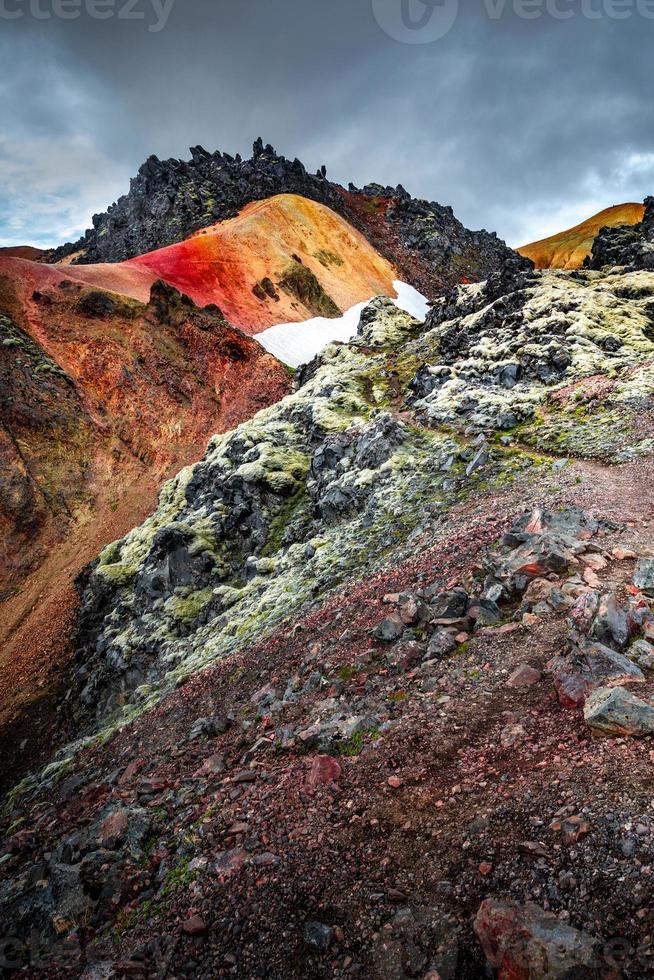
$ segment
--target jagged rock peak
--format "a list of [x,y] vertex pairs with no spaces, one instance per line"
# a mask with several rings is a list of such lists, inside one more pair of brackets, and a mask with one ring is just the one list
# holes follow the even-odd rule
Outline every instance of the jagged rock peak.
[[325,164],[311,175],[299,159],[288,160],[260,137],[256,138],[249,160],[220,151],[212,152],[199,145],[190,148],[190,160],[148,158],[131,181],[129,191],[104,213],[93,216],[93,226],[81,240],[61,247],[49,254],[49,262],[72,256],[76,264],[122,261],[183,240],[203,227],[236,216],[246,204],[280,194],[294,194],[316,201],[338,213],[368,238],[375,248],[397,267],[400,276],[433,297],[460,282],[481,280],[498,270],[512,251],[493,234],[484,231],[470,232],[456,218],[450,206],[413,198],[401,184],[394,187],[369,182],[361,190],[351,183],[348,191],[328,179]]
[[585,261],[584,267],[599,270],[607,266],[623,266],[635,271],[640,270],[654,271],[654,197],[649,196],[644,200],[645,212],[641,222],[631,226],[606,227],[601,229],[595,239],[591,254]]

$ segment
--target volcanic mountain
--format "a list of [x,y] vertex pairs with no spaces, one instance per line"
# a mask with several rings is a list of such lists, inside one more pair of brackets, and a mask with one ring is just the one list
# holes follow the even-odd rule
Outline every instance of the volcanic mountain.
[[431,299],[460,282],[485,280],[512,252],[493,232],[468,230],[458,221],[450,207],[412,197],[402,186],[392,187],[371,183],[361,189],[350,183],[347,189],[327,179],[324,165],[312,176],[298,159],[290,161],[259,139],[254,143],[252,157],[246,160],[218,151],[212,154],[201,147],[191,148],[191,161],[148,159],[131,182],[130,190],[103,214],[93,216],[93,226],[83,238],[51,252],[49,261],[68,261],[76,265],[121,262],[185,240],[197,231],[240,214],[246,205],[282,194],[298,195],[328,207],[357,229],[397,270],[398,278],[411,284]]
[[292,386],[289,371],[247,336],[273,324],[303,321],[318,315],[332,317],[379,294],[394,294],[395,269],[345,219],[323,204],[288,193],[246,205],[241,214],[196,233],[185,241],[121,263],[53,265],[14,256],[14,249],[0,255],[1,379],[0,526],[4,535],[0,563],[0,597],[4,598],[1,665],[6,681],[0,711],[0,724],[10,715],[29,725],[36,684],[47,688],[67,649],[74,607],[73,578],[98,549],[145,516],[162,481],[186,463],[199,459],[211,434],[229,429],[285,394]]
[[[72,580],[105,543],[138,522],[152,505],[163,478],[201,456],[210,435],[230,428],[289,391],[290,372],[246,337],[277,324],[271,348],[285,353],[292,364],[315,353],[299,336],[288,337],[285,326],[309,320],[320,344],[330,339],[329,319],[347,313],[331,335],[348,340],[363,302],[383,293],[393,295],[396,278],[422,287],[432,296],[459,282],[484,278],[513,254],[493,233],[467,231],[448,207],[412,198],[402,187],[342,187],[327,180],[324,168],[312,176],[297,159],[292,163],[258,140],[250,160],[193,148],[191,162],[147,160],[126,195],[95,221],[81,241],[46,254],[25,246],[0,251],[0,314],[2,318],[0,512],[3,540],[0,567],[2,669],[5,681],[0,724],[12,719],[20,728],[5,727],[8,743],[17,743],[16,731],[33,731],[40,711],[42,738],[49,739],[46,716],[56,701],[53,685],[69,655],[76,604]],[[38,750],[38,740],[29,740],[30,754]],[[19,752],[11,764],[23,766]]]
[[[249,162],[194,148],[192,162],[148,160],[122,197],[79,242],[37,259],[0,255],[0,753],[4,806],[0,812],[0,919],[16,966],[55,977],[266,977],[272,980],[360,976],[374,978],[528,976],[613,977],[613,939],[648,961],[654,934],[648,869],[654,864],[651,771],[654,706],[654,486],[654,197],[630,225],[599,229],[582,269],[539,270],[487,232],[470,232],[442,205],[413,199],[403,188],[338,186],[257,142]],[[300,350],[292,372],[262,348],[266,335],[289,329],[321,337],[316,357],[287,333],[278,351]],[[396,287],[426,292],[415,319],[390,295]]]
[[636,224],[642,220],[644,209],[643,204],[627,203],[609,207],[590,218],[567,230],[517,249],[519,253],[533,261],[537,269],[553,268],[572,269],[580,268],[591,252],[594,240],[601,228],[627,226]]

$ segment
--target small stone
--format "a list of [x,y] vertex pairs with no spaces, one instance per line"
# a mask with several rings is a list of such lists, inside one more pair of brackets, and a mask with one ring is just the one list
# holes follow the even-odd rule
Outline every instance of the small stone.
[[264,853],[257,855],[252,859],[252,863],[256,866],[266,867],[280,864],[281,859],[276,855],[270,852],[264,852]]
[[518,843],[517,847],[518,851],[530,857],[537,858],[549,858],[549,853],[543,844],[537,841],[523,841]]
[[332,928],[322,923],[313,921],[306,924],[304,931],[304,939],[306,944],[321,952],[325,952],[330,946],[334,936],[334,932]]
[[223,756],[219,754],[214,754],[207,758],[203,763],[199,771],[199,774],[204,775],[214,775],[222,773],[225,769],[225,765]]
[[399,788],[402,784],[402,779],[394,774],[393,776],[389,777],[387,781],[388,785],[392,788],[395,789]]
[[144,779],[138,787],[138,794],[145,796],[158,795],[164,791],[168,786],[168,782],[164,779],[151,778],[153,779]]
[[198,915],[193,915],[182,924],[182,931],[186,934],[192,936],[199,936],[204,935],[207,931],[207,927],[203,919]]
[[590,825],[586,819],[578,815],[574,815],[564,820],[561,826],[561,830],[564,843],[569,844],[573,844],[583,837],[587,835],[590,829]]
[[479,871],[482,876],[486,876],[490,874],[494,866],[489,862],[484,862],[479,863]]
[[338,761],[330,755],[320,755],[315,757],[312,762],[311,769],[306,779],[307,784],[313,787],[338,782],[341,776],[341,767]]
[[400,619],[393,617],[387,617],[378,624],[373,631],[373,635],[378,639],[384,642],[393,642],[399,639],[402,635],[404,627]]
[[258,777],[256,772],[249,770],[245,770],[235,774],[232,778],[232,782],[237,784],[246,783],[250,783],[256,781]]
[[507,686],[513,688],[529,687],[539,682],[541,678],[541,672],[527,664],[520,664],[511,674],[506,683]]
[[125,838],[128,828],[128,815],[126,809],[119,809],[107,817],[102,824],[99,831],[98,839],[100,846],[110,849],[117,847],[120,842]]

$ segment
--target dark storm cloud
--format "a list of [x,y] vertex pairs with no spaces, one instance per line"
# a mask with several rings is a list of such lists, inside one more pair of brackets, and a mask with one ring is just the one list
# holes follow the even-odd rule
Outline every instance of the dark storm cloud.
[[[561,227],[609,204],[642,197],[654,189],[654,110],[649,93],[654,22],[632,9],[628,19],[617,20],[606,12],[609,0],[547,0],[550,12],[529,21],[516,15],[513,0],[469,0],[446,36],[429,44],[402,43],[383,31],[404,0],[175,0],[164,27],[165,0],[130,0],[132,13],[144,13],[142,21],[115,17],[124,0],[97,0],[115,15],[101,22],[84,13],[77,20],[35,19],[24,0],[22,18],[0,21],[0,52],[3,68],[0,84],[0,240],[52,242],[71,237],[87,226],[92,211],[102,209],[128,188],[129,178],[147,155],[186,156],[190,144],[246,153],[257,134],[314,168],[325,162],[332,179],[405,184],[411,192],[450,204],[468,226],[493,228],[514,244]],[[420,0],[410,0],[416,24],[425,8]],[[20,10],[21,0],[0,0],[0,9]],[[573,13],[571,19],[556,19],[551,13]],[[37,0],[44,11],[54,0]],[[504,12],[494,20],[487,11]]]

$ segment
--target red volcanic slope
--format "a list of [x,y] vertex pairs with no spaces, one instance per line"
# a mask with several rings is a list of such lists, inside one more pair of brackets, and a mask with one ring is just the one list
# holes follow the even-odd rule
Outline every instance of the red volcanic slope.
[[[301,322],[321,312],[310,298],[281,284],[290,267],[309,276],[322,296],[343,310],[374,295],[393,294],[393,280],[398,277],[392,265],[373,248],[363,235],[327,207],[294,195],[281,195],[246,206],[239,216],[206,229],[182,242],[123,263],[88,265],[45,266],[0,254],[0,272],[29,283],[30,290],[53,287],[63,280],[86,284],[147,302],[153,281],[163,279],[192,298],[200,306],[217,304],[228,321],[251,335],[279,322]],[[275,286],[271,297],[256,287],[265,277]]]
[[24,246],[18,246],[0,247],[0,255],[4,255],[8,257],[13,257],[27,259],[34,261],[39,261],[46,251],[33,246],[26,245]]
[[148,305],[66,278],[67,270],[0,255],[0,543],[0,729],[17,717],[26,727],[12,737],[38,740],[44,731],[40,703],[58,679],[70,653],[69,641],[76,606],[75,575],[108,544],[142,521],[153,506],[162,481],[202,455],[211,434],[228,430],[286,394],[293,384],[287,370],[253,340],[210,311],[200,311],[167,285],[159,283]]

